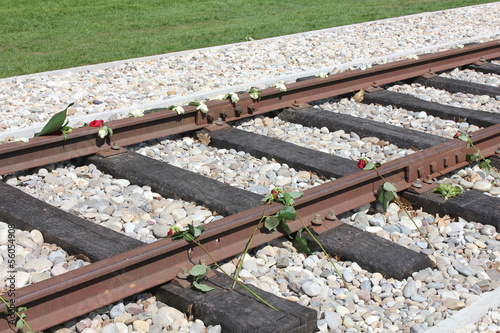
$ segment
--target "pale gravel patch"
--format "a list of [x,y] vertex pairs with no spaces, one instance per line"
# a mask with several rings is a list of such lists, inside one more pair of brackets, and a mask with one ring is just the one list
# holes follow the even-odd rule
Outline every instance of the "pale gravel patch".
[[82,316],[47,330],[47,332],[58,333],[62,333],[83,332],[88,333],[111,332],[161,332],[198,333],[220,333],[221,329],[220,325],[205,325],[203,321],[191,317],[189,318],[182,312],[159,301],[156,297],[149,293],[141,293],[107,306],[102,307]]
[[280,37],[195,50],[72,69],[4,79],[0,80],[0,131],[12,131],[34,126],[40,128],[50,116],[66,107],[70,102],[76,102],[75,107],[71,110],[70,125],[75,125],[74,119],[88,116],[85,121],[103,117],[107,120],[112,115],[108,111],[114,110],[126,115],[132,105],[141,110],[141,105],[155,103],[167,107],[173,104],[169,100],[195,93],[202,93],[244,85],[271,85],[275,82],[297,74],[318,71],[342,71],[349,68],[361,68],[373,64],[403,59],[412,53],[435,52],[458,47],[465,42],[496,40],[500,34],[500,3],[492,3],[477,6],[467,7],[377,21]]
[[481,192],[486,195],[500,198],[500,174],[497,169],[493,168],[492,172],[486,172],[476,164],[466,168],[454,171],[450,174],[437,178],[436,181],[439,184],[449,184],[460,187],[461,191],[476,190]]
[[296,170],[285,164],[281,164],[272,159],[262,158],[257,158],[245,152],[232,149],[219,149],[204,145],[196,139],[189,137],[184,137],[176,140],[172,139],[158,140],[158,142],[131,148],[135,151],[145,156],[166,162],[174,166],[194,172],[232,186],[266,196],[274,187],[280,187],[287,191],[302,190],[325,183],[329,180],[307,171]]
[[153,192],[149,186],[137,186],[124,179],[117,179],[100,171],[93,165],[76,166],[70,163],[55,165],[51,171],[41,167],[35,174],[24,174],[5,176],[6,183],[15,187],[40,200],[67,212],[144,242],[149,243],[165,237],[171,226],[186,227],[190,224],[201,225],[214,221],[223,217],[207,209],[194,203],[170,198],[164,198],[160,194]]
[[[24,287],[79,268],[89,264],[90,263],[69,254],[56,244],[46,243],[43,236],[39,230],[35,229],[30,231],[18,229],[0,220],[0,292],[10,295],[13,290]],[[15,287],[10,286],[13,282]],[[16,278],[11,279],[12,275]],[[14,259],[11,255],[15,255]]]
[[[472,304],[484,293],[498,286],[499,282],[493,270],[500,265],[500,235],[496,232],[487,236],[482,232],[487,226],[461,219],[456,221],[447,217],[437,217],[419,210],[415,211],[415,218],[437,251],[432,251],[417,231],[407,227],[406,214],[393,202],[385,213],[379,205],[366,205],[343,216],[342,221],[397,243],[412,250],[430,255],[437,264],[437,268],[429,268],[413,273],[411,277],[401,280],[384,277],[378,273],[371,273],[359,267],[358,263],[333,261],[348,282],[345,286],[335,272],[334,268],[321,253],[308,256],[298,253],[288,240],[278,239],[257,249],[252,255],[247,257],[243,265],[245,272],[241,280],[274,294],[314,309],[318,311],[318,332],[343,332],[350,328],[362,332],[373,331],[398,332],[410,330],[420,332],[449,317],[465,306]],[[238,263],[238,258],[223,265],[225,270],[233,271]],[[332,320],[336,315],[339,321]]]
[[340,100],[331,99],[331,100],[323,100],[312,103],[315,107],[325,110],[373,120],[378,122],[428,133],[448,138],[452,138],[459,130],[467,133],[471,133],[481,129],[466,122],[458,122],[429,115],[424,111],[409,111],[402,108],[393,107],[392,105],[386,106],[371,104],[356,103],[353,99],[344,98]]
[[387,89],[391,91],[408,94],[427,101],[434,102],[450,106],[470,109],[496,113],[500,113],[500,100],[486,95],[476,95],[464,93],[452,93],[442,90],[430,87],[425,87],[419,84],[404,84],[402,85],[395,85]]
[[362,157],[368,157],[378,162],[382,163],[414,153],[412,149],[402,149],[393,144],[381,141],[378,137],[359,137],[355,132],[347,133],[342,130],[331,132],[325,127],[320,129],[316,128],[307,127],[300,124],[289,123],[278,118],[256,117],[255,119],[238,122],[237,128],[247,131],[286,141],[302,147],[327,153],[352,160],[358,160]]
[[488,85],[496,87],[500,87],[500,75],[493,74],[489,73],[487,74],[468,69],[460,70],[457,68],[452,71],[439,74],[442,77],[456,79],[464,81]]

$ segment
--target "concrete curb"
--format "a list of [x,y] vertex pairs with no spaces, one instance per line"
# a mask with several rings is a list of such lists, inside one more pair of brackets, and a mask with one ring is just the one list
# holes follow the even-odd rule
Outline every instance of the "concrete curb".
[[487,314],[490,309],[500,309],[500,287],[492,291],[485,293],[475,302],[459,311],[449,318],[439,322],[431,328],[425,331],[427,333],[451,333],[464,327],[469,324],[473,324],[478,321]]

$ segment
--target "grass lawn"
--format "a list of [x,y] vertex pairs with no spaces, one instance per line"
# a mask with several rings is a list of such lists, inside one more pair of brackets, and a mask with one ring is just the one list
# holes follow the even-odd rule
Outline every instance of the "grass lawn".
[[131,58],[244,41],[249,37],[259,39],[386,18],[490,2],[476,0],[268,0],[86,0],[2,0],[0,6],[0,77],[5,77]]

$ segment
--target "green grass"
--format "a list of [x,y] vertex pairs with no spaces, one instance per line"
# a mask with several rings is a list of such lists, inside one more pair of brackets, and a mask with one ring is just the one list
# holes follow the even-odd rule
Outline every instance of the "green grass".
[[248,37],[259,39],[386,18],[484,3],[494,1],[464,0],[335,0],[187,0],[41,0],[2,0],[0,6],[0,77],[5,77],[131,58],[244,41]]

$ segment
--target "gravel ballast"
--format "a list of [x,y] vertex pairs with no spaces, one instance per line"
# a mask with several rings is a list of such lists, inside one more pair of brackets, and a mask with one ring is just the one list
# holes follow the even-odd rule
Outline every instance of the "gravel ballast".
[[[30,137],[54,114],[73,102],[77,103],[69,111],[70,125],[76,127],[95,119],[112,120],[128,116],[130,111],[185,104],[228,92],[273,86],[277,81],[293,82],[296,78],[326,72],[339,72],[407,58],[416,54],[458,48],[468,43],[496,40],[500,38],[500,2],[409,16],[262,40],[10,78],[0,79],[0,142]],[[420,332],[456,317],[460,311],[473,309],[487,293],[498,293],[500,286],[500,234],[489,226],[466,220],[432,215],[420,210],[415,211],[417,223],[436,249],[432,251],[405,215],[394,203],[385,213],[377,205],[361,207],[343,217],[343,221],[431,257],[437,267],[415,273],[407,279],[399,280],[368,272],[354,262],[335,262],[346,284],[336,275],[332,266],[321,253],[308,256],[298,253],[288,240],[279,239],[252,252],[245,260],[241,277],[245,282],[318,311],[318,332]],[[31,175],[3,177],[4,181],[56,206],[146,242],[164,237],[168,227],[175,224],[186,226],[188,217],[204,224],[222,217],[196,205],[159,196],[148,187],[139,187],[104,174],[91,165],[49,169],[41,168]],[[131,149],[140,153],[263,195],[278,184],[290,190],[306,189],[329,181],[314,174],[264,159],[251,159],[242,152],[227,150],[215,150],[188,136],[177,140],[163,139]],[[73,332],[159,331],[175,327],[180,332],[220,332],[220,327],[206,327],[201,321],[189,323],[181,314],[164,325],[159,322],[167,307],[148,294],[127,302],[121,301],[54,329],[60,333]],[[323,128],[312,129],[283,122],[276,118],[257,117],[240,123],[241,129],[275,137],[287,134],[304,146],[355,160],[363,155],[384,162],[413,152],[390,145],[375,148],[378,138],[361,138],[354,133],[331,132]],[[456,123],[421,113],[370,105],[360,105],[348,99],[318,102],[317,107],[330,111],[346,113],[361,117],[368,112],[375,120],[451,138],[457,130],[472,133],[480,128],[463,121]],[[437,102],[499,113],[500,99],[438,92],[415,85],[402,85],[392,89],[420,96],[437,95]],[[500,329],[500,315],[497,307],[483,312],[457,332],[494,332]],[[447,75],[468,81],[498,86],[500,78],[455,70]],[[54,271],[55,263],[47,270],[18,269],[31,279],[23,285],[39,281],[31,275],[45,278],[65,272]],[[465,187],[478,170],[468,169],[449,180]],[[15,233],[29,244],[36,232],[19,231]],[[142,211],[131,212],[123,203],[138,201]],[[32,251],[23,254],[23,263],[36,259]],[[224,265],[230,272],[238,262],[237,258]],[[73,258],[69,256],[70,263],[61,263],[64,269],[73,269]],[[37,255],[50,255],[43,247]],[[6,223],[0,223],[0,229],[6,229]],[[179,212],[179,219],[171,217]]]
[[482,5],[408,16],[260,40],[122,61],[23,76],[0,79],[0,140],[31,137],[54,114],[75,101],[74,107],[69,109],[70,126],[77,126],[97,118],[106,120],[116,118],[115,112],[127,117],[130,111],[184,104],[226,92],[246,90],[253,86],[262,87],[273,86],[277,81],[293,82],[296,78],[326,72],[338,72],[353,68],[365,68],[372,65],[403,59],[417,54],[440,51],[460,47],[467,43],[488,41],[498,39],[500,35],[500,3]]

